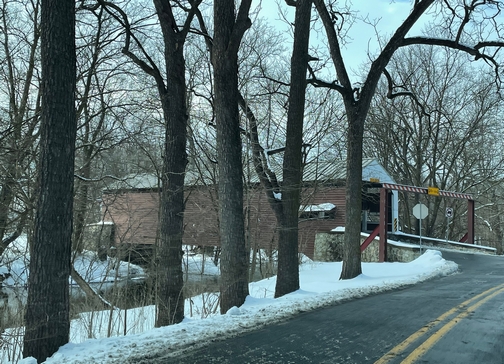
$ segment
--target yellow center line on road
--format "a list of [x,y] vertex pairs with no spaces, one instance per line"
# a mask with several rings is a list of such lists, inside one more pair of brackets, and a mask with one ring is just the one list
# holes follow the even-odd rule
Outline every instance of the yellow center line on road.
[[473,312],[479,307],[494,297],[501,293],[504,293],[504,288],[502,288],[482,299],[473,305],[463,312],[458,315],[447,323],[440,329],[435,333],[428,338],[425,342],[414,350],[406,359],[401,362],[403,364],[409,364],[413,363],[417,360],[436,344],[441,338],[445,335],[459,322]]
[[[471,298],[456,306],[424,326],[416,332],[411,335],[402,342],[393,348],[373,364],[385,364],[389,362],[397,356],[404,352],[410,345],[447,319],[450,316],[470,305],[473,302],[481,298],[494,292],[492,295],[470,307],[452,320],[449,323],[456,319],[461,315],[466,314],[464,317],[488,300],[498,294],[504,291],[504,284],[493,287]],[[404,361],[401,363],[408,363]],[[439,333],[443,328],[438,331]],[[421,353],[424,353],[427,349]]]

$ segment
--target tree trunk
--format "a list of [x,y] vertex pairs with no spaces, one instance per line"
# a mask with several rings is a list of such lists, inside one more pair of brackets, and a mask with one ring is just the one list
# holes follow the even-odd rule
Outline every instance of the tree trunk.
[[160,238],[158,274],[158,293],[159,299],[156,326],[158,327],[181,322],[184,317],[184,305],[182,260],[183,254],[182,247],[184,200],[184,175],[187,162],[186,143],[187,117],[185,99],[185,86],[183,49],[176,51],[178,59],[168,68],[172,69],[168,78],[168,83],[171,89],[163,98],[163,109],[165,113],[166,126],[162,182],[160,228]]
[[248,293],[248,252],[246,251],[243,207],[243,189],[242,148],[240,134],[238,104],[238,48],[245,31],[250,25],[248,17],[248,11],[250,7],[250,0],[242,1],[238,17],[235,22],[235,9],[234,0],[215,0],[214,5],[214,34],[213,51],[215,108],[217,135],[217,150],[219,178],[218,183],[221,256],[220,309],[224,315],[232,306],[242,306]]
[[150,57],[140,43],[137,51],[141,53],[142,57],[136,56],[129,48],[131,40],[139,41],[133,37],[126,13],[110,2],[102,5],[112,7],[120,12],[126,32],[127,39],[122,52],[128,56],[138,67],[154,78],[162,106],[165,125],[165,143],[163,153],[162,189],[160,201],[160,236],[154,264],[157,294],[157,310],[156,327],[163,326],[181,322],[184,317],[184,308],[182,258],[183,254],[182,247],[184,200],[184,188],[185,170],[187,163],[187,154],[186,149],[188,114],[187,116],[184,44],[193,18],[200,2],[196,1],[191,4],[192,8],[185,9],[188,15],[182,27],[177,24],[172,10],[171,2],[166,0],[153,0],[156,10],[163,37],[166,83],[152,57]]
[[178,32],[171,10],[171,5],[167,2],[154,0],[163,34],[166,72],[166,88],[158,84],[159,93],[161,98],[165,123],[165,137],[160,214],[160,236],[156,269],[157,275],[158,300],[157,305],[156,327],[180,323],[184,317],[184,304],[182,263],[183,253],[182,246],[184,202],[184,183],[187,160],[186,146],[188,117],[187,113],[185,67],[184,51],[185,33]]
[[82,252],[84,248],[83,243],[84,231],[85,227],[88,204],[89,186],[87,180],[91,179],[91,161],[92,147],[88,146],[84,146],[84,166],[81,168],[80,173],[84,180],[77,181],[74,208],[75,217],[74,226],[74,230],[72,242],[72,251]]
[[35,219],[35,229],[30,261],[30,272],[28,282],[28,296],[26,314],[26,327],[23,353],[24,357],[33,356],[40,362],[51,356],[61,346],[68,342],[70,325],[69,314],[69,283],[72,228],[73,190],[74,160],[76,132],[75,97],[76,74],[75,45],[75,2],[67,0],[42,0],[41,5],[41,25],[42,103],[38,201]]
[[[217,148],[219,167],[219,178],[218,187],[221,252],[221,313],[225,313],[230,307],[243,305],[248,292],[248,283],[247,274],[248,270],[247,253],[245,247],[243,204],[243,191],[241,147],[238,112],[236,98],[237,78],[237,57],[233,60],[229,59],[218,60],[214,69],[215,101],[215,106],[217,125]],[[218,58],[217,51],[214,55]]]
[[362,147],[364,123],[364,119],[359,118],[357,111],[347,114],[349,126],[347,140],[347,149],[346,204],[345,229],[343,257],[343,264],[340,279],[350,279],[355,277],[362,273],[361,264],[360,238],[361,232],[362,194]]
[[308,62],[308,50],[312,0],[297,0],[296,5],[294,40],[293,51],[291,61],[291,84],[289,98],[286,141],[283,166],[282,196],[283,216],[279,219],[278,252],[278,271],[274,297],[279,297],[299,289],[298,235],[298,223],[300,200],[300,192],[302,176],[302,145],[307,66]]
[[[14,168],[10,168],[10,162],[7,167],[11,170],[7,172],[6,181],[2,185],[0,189],[0,242],[3,242],[8,226],[9,214],[11,207],[11,205],[14,200],[13,186],[14,180],[8,175],[12,173]],[[3,246],[3,243],[0,247],[0,257],[8,245]],[[13,163],[12,166],[16,166]]]

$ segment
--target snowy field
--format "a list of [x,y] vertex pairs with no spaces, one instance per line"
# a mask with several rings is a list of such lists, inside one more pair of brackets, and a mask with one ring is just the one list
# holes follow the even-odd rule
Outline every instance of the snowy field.
[[[347,299],[360,297],[417,283],[429,279],[454,273],[458,268],[454,262],[446,261],[439,251],[428,250],[419,258],[409,263],[363,263],[363,274],[351,280],[340,281],[341,262],[331,263],[307,262],[300,266],[300,290],[280,298],[273,299],[276,278],[274,277],[250,284],[250,295],[243,306],[230,309],[225,315],[218,314],[218,294],[210,293],[187,299],[185,305],[186,317],[182,323],[168,327],[154,328],[154,306],[126,310],[100,311],[80,314],[71,324],[71,343],[64,346],[44,363],[51,364],[62,363],[71,364],[84,363],[88,364],[125,363],[134,363],[145,354],[154,355],[159,351],[168,351],[174,355],[202,346],[214,340],[229,337],[286,319],[293,315]],[[26,358],[18,362],[22,364],[35,364],[35,359]],[[110,322],[114,328],[112,334],[117,336],[107,337]],[[0,357],[0,362],[11,364],[6,357]]]

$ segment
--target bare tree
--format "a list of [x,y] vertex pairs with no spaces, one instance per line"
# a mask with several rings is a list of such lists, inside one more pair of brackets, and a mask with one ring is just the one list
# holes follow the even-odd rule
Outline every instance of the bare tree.
[[[97,217],[95,202],[100,196],[101,191],[107,179],[104,175],[109,171],[99,164],[99,160],[112,149],[133,140],[142,124],[133,120],[143,116],[139,110],[148,109],[145,100],[148,95],[138,101],[138,94],[143,91],[142,79],[132,83],[136,75],[129,65],[119,64],[112,68],[109,64],[116,64],[121,55],[116,46],[116,35],[121,29],[103,8],[93,9],[77,9],[77,29],[78,35],[76,40],[77,50],[77,116],[78,128],[76,146],[76,172],[73,247],[74,252],[81,252],[83,248],[83,234],[86,224],[96,221]],[[116,171],[110,171],[113,175]],[[116,176],[122,177],[120,173]]]
[[16,2],[2,1],[0,11],[1,30],[0,48],[2,84],[1,90],[2,98],[6,100],[6,107],[0,107],[0,250],[0,254],[22,233],[26,226],[33,210],[33,190],[35,186],[31,177],[34,173],[36,151],[36,141],[38,137],[38,126],[40,106],[40,94],[33,91],[33,86],[38,84],[38,72],[37,51],[40,38],[39,9],[39,2]]
[[[378,158],[397,181],[404,184],[427,187],[434,186],[447,190],[476,193],[482,184],[497,180],[502,170],[504,161],[495,147],[502,145],[498,137],[502,132],[500,98],[493,88],[494,77],[469,63],[466,53],[432,46],[412,46],[397,53],[388,70],[389,81],[385,77],[378,87],[379,93],[375,99],[368,117],[368,128],[366,132],[365,155]],[[428,203],[430,213],[424,221],[424,231],[427,236],[442,237],[446,235],[445,219],[443,206],[455,208],[455,215],[465,219],[466,202],[424,196],[424,203]],[[410,194],[405,194],[400,211],[400,220],[404,230],[415,231],[416,220],[411,215],[412,205],[420,202]],[[386,98],[392,83],[412,92],[416,98]],[[467,227],[454,219],[450,225],[450,235],[457,240],[465,234]]]
[[[296,20],[293,55],[291,59],[291,83],[278,82],[273,91],[266,91],[270,96],[278,93],[279,86],[289,88],[287,107],[287,130],[281,133],[285,138],[280,149],[284,152],[283,165],[283,179],[280,183],[275,173],[269,166],[269,162],[264,148],[261,144],[257,117],[252,108],[251,104],[244,97],[242,91],[237,91],[237,101],[248,122],[248,127],[240,132],[249,139],[252,156],[252,163],[256,173],[266,193],[269,203],[277,218],[279,239],[278,240],[279,253],[277,286],[275,295],[278,297],[291,292],[299,288],[298,255],[298,220],[300,200],[300,186],[302,178],[303,160],[303,131],[306,89],[306,72],[309,59],[308,52],[308,42],[310,30],[310,18],[312,1],[297,1],[289,4],[296,7]],[[270,80],[264,76],[266,61],[259,57],[259,79]],[[270,106],[266,111],[267,119],[271,122],[272,110]],[[215,55],[215,43],[208,41],[208,46]],[[199,15],[200,24],[204,24],[201,15]],[[201,25],[202,31],[207,34],[205,27]],[[214,56],[213,68],[217,67]],[[268,145],[270,140],[265,140]]]
[[[156,264],[158,297],[159,297],[156,327],[182,322],[184,315],[183,278],[182,267],[182,246],[184,199],[184,179],[187,160],[186,147],[188,114],[187,116],[184,46],[191,23],[200,0],[191,1],[188,8],[180,7],[187,15],[180,26],[174,15],[174,9],[179,7],[180,3],[163,0],[153,0],[163,39],[165,72],[164,76],[141,42],[135,35],[125,12],[113,3],[99,0],[100,4],[118,13],[117,18],[124,27],[126,39],[122,52],[134,62],[137,66],[154,79],[162,106],[165,125],[165,137],[163,158],[162,187],[160,206],[160,241]],[[139,52],[137,56],[135,49]]]
[[490,246],[496,248],[496,253],[502,256],[504,248],[504,232],[502,228],[504,214],[503,213],[504,198],[501,179],[494,181],[485,181],[480,187],[481,192],[477,197],[478,206],[475,210],[475,225],[477,226],[476,231],[478,231],[478,243]]
[[[434,6],[435,0],[415,0],[411,12],[386,43],[379,54],[372,62],[362,87],[355,87],[350,80],[341,51],[340,25],[349,9],[339,9],[335,1],[314,0],[321,20],[326,32],[331,56],[337,77],[336,81],[326,82],[313,75],[311,82],[319,86],[325,86],[335,90],[341,94],[347,114],[348,129],[347,146],[347,181],[344,257],[341,279],[353,278],[361,273],[360,240],[362,165],[362,147],[365,121],[378,83],[392,57],[399,48],[416,44],[427,44],[457,49],[467,53],[477,59],[482,59],[495,68],[496,85],[500,85],[497,54],[504,43],[500,40],[497,17],[501,11],[501,3],[496,1],[471,1],[467,3],[446,0],[438,4],[439,18],[446,35],[442,38],[426,37],[407,37],[408,32],[429,9]],[[486,40],[496,36],[495,42]],[[395,92],[389,97],[396,97]]]
[[252,0],[241,0],[237,14],[234,0],[215,0],[214,5],[214,33],[212,53],[212,62],[214,70],[214,82],[217,148],[217,153],[219,177],[218,185],[220,236],[222,253],[221,257],[220,308],[222,313],[226,313],[232,306],[242,306],[248,293],[248,253],[245,247],[243,204],[243,175],[238,104],[238,50],[245,31],[252,25],[248,15]]
[[286,143],[284,155],[281,203],[282,213],[277,215],[282,219],[279,228],[278,255],[278,268],[277,281],[275,289],[275,297],[279,297],[299,289],[298,235],[298,221],[303,164],[302,153],[304,116],[306,91],[306,74],[309,60],[308,49],[312,0],[298,0],[294,3],[296,7],[295,20],[294,41],[291,62],[291,77],[287,121]]
[[41,62],[42,66],[41,135],[38,200],[35,221],[35,231],[30,260],[30,273],[28,281],[28,295],[23,353],[24,357],[33,356],[39,361],[43,361],[68,342],[70,329],[69,302],[69,285],[72,225],[74,162],[76,131],[75,96],[76,74],[75,30],[75,1],[42,0],[41,5]]

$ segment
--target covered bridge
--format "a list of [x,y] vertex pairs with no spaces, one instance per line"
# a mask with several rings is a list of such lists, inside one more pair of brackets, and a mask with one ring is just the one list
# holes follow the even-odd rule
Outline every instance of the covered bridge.
[[[111,186],[104,192],[102,205],[103,221],[115,225],[112,243],[114,247],[134,255],[143,253],[152,249],[158,238],[160,183],[155,175],[139,174]],[[302,198],[299,215],[299,251],[313,258],[315,235],[320,232],[327,232],[339,226],[344,226],[346,209],[345,200],[346,161],[314,161],[306,164],[303,175]],[[188,172],[186,176],[184,226],[183,244],[193,246],[219,246],[216,184],[210,178]],[[252,175],[246,186],[244,204],[247,242],[252,249],[261,248],[275,250],[277,221],[273,211],[268,203],[266,195],[257,178]],[[363,199],[362,230],[370,232],[379,224],[379,200],[381,183],[395,183],[387,171],[374,159],[364,159],[363,164]],[[394,221],[398,214],[397,191],[390,195],[388,221]],[[276,176],[282,176],[279,169]]]

